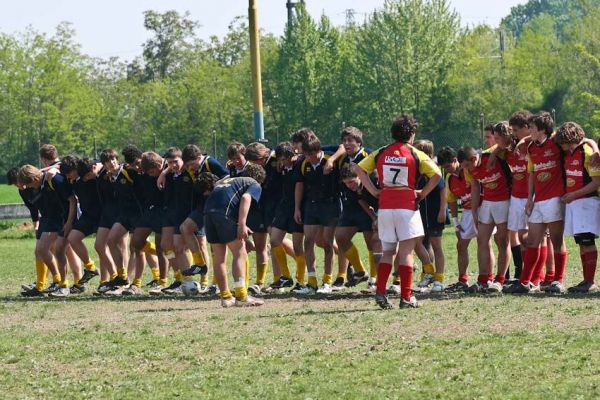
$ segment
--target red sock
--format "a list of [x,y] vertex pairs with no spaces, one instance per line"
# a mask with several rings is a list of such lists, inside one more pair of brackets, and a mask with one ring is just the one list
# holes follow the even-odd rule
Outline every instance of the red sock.
[[487,283],[488,279],[488,274],[479,274],[477,280],[477,282],[483,284]]
[[487,276],[487,281],[489,281],[493,282],[495,277],[493,273],[489,273]]
[[550,271],[546,273],[544,278],[544,282],[549,283],[553,282],[555,279],[555,271]]
[[379,263],[377,273],[377,280],[376,284],[377,288],[377,292],[381,294],[386,294],[386,288],[388,280],[390,274],[393,266],[389,263]]
[[460,274],[458,279],[459,281],[464,283],[468,283],[469,278],[468,274],[464,273],[462,274]]
[[401,265],[399,268],[399,272],[401,280],[401,295],[402,299],[409,301],[411,297],[412,279],[413,267],[411,266]]
[[581,259],[583,268],[583,272],[584,280],[588,283],[593,284],[595,279],[595,274],[598,254],[596,250],[581,254]]
[[531,281],[535,286],[539,285],[540,281],[544,280],[545,266],[546,261],[548,252],[547,251],[547,246],[541,246],[540,249],[540,255],[538,259],[534,268],[532,276]]
[[558,281],[562,284],[563,283],[566,266],[567,257],[567,253],[565,252],[555,252],[554,254],[555,268],[555,276],[553,280]]
[[523,263],[523,269],[521,273],[520,282],[525,285],[529,284],[537,261],[540,256],[540,247],[531,248],[533,247],[527,247],[524,252]]
[[506,277],[505,275],[496,275],[495,280],[497,282],[502,283],[500,284],[504,285]]

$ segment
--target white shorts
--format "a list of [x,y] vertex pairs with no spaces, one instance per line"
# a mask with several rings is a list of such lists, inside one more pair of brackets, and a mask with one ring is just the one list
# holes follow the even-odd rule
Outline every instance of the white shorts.
[[550,199],[536,202],[534,204],[532,212],[528,219],[529,224],[533,223],[544,224],[560,221],[564,219],[564,205],[561,201],[560,197],[555,197]]
[[508,230],[517,232],[528,229],[527,222],[527,216],[525,212],[525,206],[527,202],[527,198],[518,198],[511,196],[509,208],[508,221]]
[[419,211],[404,209],[380,209],[378,212],[378,231],[379,237],[385,250],[393,244],[394,248],[398,242],[424,236],[424,230]]
[[483,200],[478,210],[478,222],[485,224],[493,224],[497,225],[505,223],[508,221],[509,204],[510,202],[509,200],[501,201],[493,201]]
[[565,225],[564,234],[567,236],[573,236],[582,233],[592,233],[600,237],[600,198],[596,197],[589,197],[576,200],[566,205],[565,210]]
[[473,215],[471,210],[467,210],[463,209],[461,218],[459,226],[459,234],[460,238],[464,240],[471,239],[476,237],[478,233],[473,219]]

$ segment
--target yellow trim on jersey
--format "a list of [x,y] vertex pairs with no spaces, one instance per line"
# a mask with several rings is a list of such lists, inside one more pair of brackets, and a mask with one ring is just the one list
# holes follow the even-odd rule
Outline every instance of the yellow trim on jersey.
[[47,180],[49,186],[51,190],[55,190],[54,186],[52,182],[52,178],[51,178]]
[[366,157],[361,161],[358,164],[359,167],[369,174],[375,171],[376,167],[376,165],[375,161],[376,157],[383,148],[381,148],[374,151]]
[[457,198],[455,194],[451,191],[450,184],[450,178],[454,175],[450,173],[447,173],[445,179],[446,183],[446,187],[449,189],[445,192],[447,193],[446,198],[447,202],[450,203],[455,203],[457,202]]
[[595,177],[600,176],[600,168],[594,167],[591,164],[591,158],[594,153],[593,149],[586,143],[583,144],[584,156],[584,165],[589,176],[591,177]]
[[464,173],[465,179],[466,181],[472,184],[474,181],[475,183],[475,179],[472,175],[468,170],[469,169],[464,169]]
[[132,179],[129,175],[125,168],[122,168],[121,172],[122,174],[125,178],[130,184],[133,184],[133,180]]
[[[441,172],[438,166],[425,153],[415,148],[409,144],[405,145],[412,150],[412,153],[418,157],[419,165],[419,174],[430,178],[435,175],[440,175],[441,177]],[[368,173],[372,173],[376,168],[376,163],[375,161],[377,156],[381,150],[386,148],[388,146],[381,148],[374,151],[361,161],[358,165],[363,170]]]

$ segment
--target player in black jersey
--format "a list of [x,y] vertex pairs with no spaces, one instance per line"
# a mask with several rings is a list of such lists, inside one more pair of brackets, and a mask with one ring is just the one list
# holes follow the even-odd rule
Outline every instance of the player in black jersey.
[[100,196],[97,183],[97,172],[100,168],[99,163],[86,159],[80,159],[74,156],[71,155],[61,158],[60,171],[71,183],[72,190],[77,199],[81,213],[73,224],[73,228],[68,236],[68,240],[71,246],[84,265],[84,273],[78,285],[74,285],[73,289],[84,291],[83,285],[94,277],[99,275],[94,261],[90,258],[89,253],[83,241],[84,238],[95,233],[97,230],[101,214],[101,209]]

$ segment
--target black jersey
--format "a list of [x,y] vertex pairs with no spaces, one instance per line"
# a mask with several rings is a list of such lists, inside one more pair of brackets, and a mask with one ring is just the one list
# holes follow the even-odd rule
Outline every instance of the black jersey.
[[114,185],[119,206],[122,211],[130,211],[141,212],[142,208],[142,191],[139,179],[140,175],[136,170],[121,166],[111,178],[111,181]]
[[297,182],[304,182],[304,194],[305,198],[314,201],[320,201],[331,202],[336,201],[339,197],[339,171],[338,166],[334,164],[333,170],[328,174],[323,174],[323,168],[331,154],[323,152],[322,157],[316,165],[312,165],[307,159],[303,159],[297,171]]
[[[347,186],[340,182],[340,196],[342,203],[343,209],[356,209],[360,208],[358,202],[359,194],[347,188]],[[345,165],[350,164],[357,164],[369,155],[371,153],[367,150],[362,148],[353,156],[346,155],[339,160],[339,167],[340,171]]]
[[118,203],[115,187],[111,181],[111,175],[107,169],[102,168],[98,176],[97,181],[98,190],[102,206],[113,205],[119,204]]
[[72,185],[72,189],[78,200],[80,209],[82,213],[94,218],[99,218],[101,213],[101,202],[98,183],[100,182],[95,178],[85,181],[79,177]]
[[143,201],[143,209],[149,209],[155,207],[163,207],[165,203],[164,194],[157,186],[157,177],[153,177],[144,173],[139,176],[139,182],[141,189],[141,194]]
[[34,203],[34,200],[39,192],[38,190],[30,188],[24,189],[19,189],[19,194],[23,202],[28,209],[30,213],[31,220],[35,223],[39,220],[39,211],[37,207]]
[[242,195],[247,193],[251,196],[253,203],[258,203],[261,197],[262,189],[258,182],[251,178],[247,177],[236,177],[225,179],[215,187],[213,191],[206,200],[205,205],[205,213],[217,213],[224,214],[227,218],[237,222],[238,220],[239,207]]
[[69,212],[69,203],[68,199],[73,195],[72,189],[66,178],[61,174],[57,174],[48,180],[48,173],[44,173],[38,194],[34,199],[34,203],[39,210],[42,217],[46,218],[66,220]]

